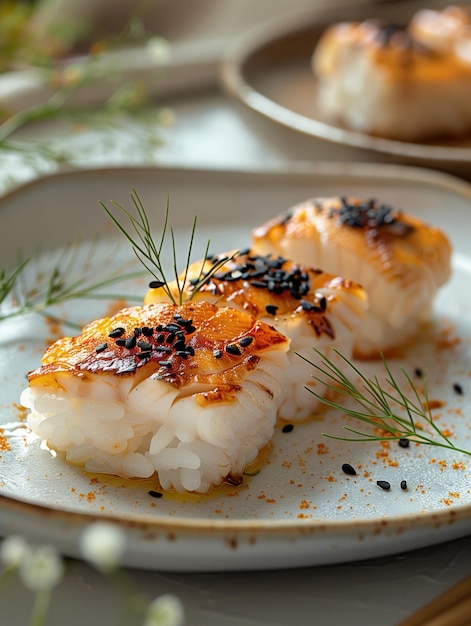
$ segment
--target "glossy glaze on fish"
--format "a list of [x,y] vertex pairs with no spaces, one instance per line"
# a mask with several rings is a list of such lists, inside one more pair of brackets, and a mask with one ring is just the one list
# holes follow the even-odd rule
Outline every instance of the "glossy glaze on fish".
[[433,301],[439,287],[446,283],[450,275],[451,244],[441,229],[426,224],[420,220],[389,205],[370,199],[332,197],[328,198],[313,198],[300,203],[284,213],[255,229],[253,233],[253,249],[262,254],[284,255],[302,263],[321,267],[330,272],[352,279],[364,287],[368,295],[369,307],[360,327],[356,332],[354,348],[356,356],[370,357],[399,346],[415,336],[422,325],[431,321]]

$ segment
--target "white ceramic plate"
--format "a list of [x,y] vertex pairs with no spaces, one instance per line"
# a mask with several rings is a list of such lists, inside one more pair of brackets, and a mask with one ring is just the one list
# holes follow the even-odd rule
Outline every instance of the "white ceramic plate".
[[359,149],[398,162],[432,167],[465,175],[471,161],[471,137],[440,143],[409,143],[387,139],[353,131],[322,118],[315,107],[316,81],[311,68],[311,58],[320,35],[330,23],[340,21],[359,21],[370,18],[379,18],[387,23],[406,24],[409,18],[423,3],[409,2],[405,3],[343,8],[340,17],[338,10],[294,15],[292,21],[276,20],[255,28],[241,36],[228,50],[221,71],[222,84],[226,91],[252,110],[275,122],[307,136]]
[[[0,425],[4,429],[0,454],[0,534],[21,533],[34,540],[55,542],[65,554],[78,555],[78,538],[85,524],[96,519],[112,519],[126,530],[130,542],[123,563],[142,568],[189,571],[280,568],[356,560],[403,551],[467,535],[471,521],[471,459],[464,454],[428,447],[399,448],[395,443],[388,452],[378,443],[349,444],[323,438],[321,432],[338,433],[346,419],[333,413],[284,433],[277,427],[271,453],[256,476],[248,477],[240,488],[225,488],[209,497],[150,497],[153,481],[132,482],[86,474],[49,453],[28,437],[17,402],[28,370],[36,366],[54,330],[40,318],[29,317],[0,324]],[[441,428],[450,430],[457,445],[471,450],[469,421],[471,388],[471,295],[468,288],[471,270],[468,235],[471,230],[471,191],[468,185],[446,175],[396,166],[307,164],[301,168],[246,173],[156,169],[93,170],[59,174],[23,186],[0,200],[0,265],[15,263],[18,248],[31,253],[39,242],[48,255],[71,241],[99,236],[98,251],[107,251],[118,242],[117,262],[130,256],[130,251],[98,203],[115,200],[129,207],[129,190],[135,186],[155,225],[160,223],[168,196],[179,247],[184,245],[194,215],[199,215],[198,247],[210,237],[213,251],[248,244],[251,228],[302,199],[315,195],[346,194],[374,197],[396,205],[446,229],[456,249],[453,278],[437,299],[435,327],[391,364],[404,367],[413,377],[416,368],[429,369],[430,397],[443,403],[435,412]],[[84,321],[104,314],[109,304],[90,301],[67,307],[60,313]],[[340,467],[347,461],[359,470],[356,477],[346,476]],[[376,486],[377,479],[391,481],[391,491],[383,491]],[[364,364],[365,373],[375,375],[379,364]],[[144,293],[146,282],[134,284],[135,293]],[[463,396],[455,392],[454,383],[462,385]],[[407,480],[408,491],[401,490],[400,481]]]

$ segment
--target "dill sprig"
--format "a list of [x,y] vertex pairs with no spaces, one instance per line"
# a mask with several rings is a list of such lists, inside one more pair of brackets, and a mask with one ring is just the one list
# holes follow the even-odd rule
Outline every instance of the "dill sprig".
[[[33,70],[35,79],[48,96],[26,107],[16,111],[0,105],[0,150],[4,153],[20,153],[33,167],[37,166],[38,156],[43,161],[60,164],[74,159],[66,148],[55,145],[55,141],[47,138],[33,141],[15,137],[17,131],[33,123],[51,119],[62,119],[99,128],[105,123],[116,129],[124,117],[152,123],[154,129],[165,124],[169,117],[164,111],[153,111],[147,84],[141,79],[122,81],[122,66],[116,54],[128,47],[145,44],[157,59],[164,58],[168,51],[168,46],[165,40],[147,31],[139,14],[132,16],[122,30],[104,38],[87,40],[84,25],[73,23],[68,20],[58,22],[54,20],[43,29],[35,28],[36,12],[40,13],[39,3],[27,3],[9,0],[0,4],[0,74],[13,70],[24,69]],[[110,93],[101,103],[99,109],[90,102],[74,97],[87,87],[104,81],[110,84]],[[160,139],[154,131],[151,135],[153,145]],[[157,78],[161,71],[156,70]]]
[[[381,355],[383,366],[386,374],[385,385],[381,383],[378,377],[369,378],[363,373],[346,357],[335,349],[336,354],[351,369],[353,374],[359,377],[360,381],[357,385],[330,359],[318,350],[314,349],[321,360],[321,366],[300,355],[318,371],[312,378],[336,393],[334,397],[342,397],[354,402],[354,406],[326,398],[310,388],[305,387],[324,404],[349,416],[374,429],[381,428],[385,435],[344,425],[343,429],[355,436],[340,436],[321,433],[328,438],[352,442],[366,442],[407,439],[411,442],[441,447],[471,456],[471,451],[457,447],[436,424],[431,413],[426,381],[423,388],[422,397],[414,383],[404,368],[400,369],[411,397],[404,392],[385,358]],[[397,406],[400,411],[394,410],[393,406]]]
[[[194,218],[191,230],[183,273],[180,272],[178,267],[177,248],[174,230],[169,224],[169,215],[170,205],[167,199],[164,221],[161,231],[160,239],[158,243],[154,240],[148,215],[136,190],[132,188],[130,196],[135,212],[133,213],[114,200],[113,205],[117,208],[127,217],[132,228],[131,231],[123,225],[108,207],[102,201],[100,204],[117,227],[130,243],[137,258],[143,266],[155,279],[149,286],[162,289],[172,303],[181,305],[186,301],[190,301],[196,294],[227,261],[237,255],[237,251],[229,257],[222,258],[212,263],[210,269],[205,271],[206,264],[209,259],[210,240],[208,238],[198,278],[191,283],[191,291],[187,292],[188,280],[188,275],[196,232],[197,217]],[[162,252],[167,238],[168,230],[170,230],[172,263],[174,276],[173,284],[167,278],[162,258]],[[176,287],[177,298],[174,294],[173,285]]]
[[83,246],[79,241],[65,247],[53,262],[45,260],[38,254],[24,259],[19,252],[17,266],[12,270],[0,268],[0,321],[32,313],[40,314],[75,328],[81,328],[80,324],[56,317],[49,312],[51,308],[69,301],[89,299],[98,300],[134,300],[131,295],[116,294],[108,291],[111,286],[143,276],[143,271],[124,272],[122,267],[118,267],[114,264],[113,269],[100,272],[101,267],[109,268],[114,259],[114,249],[105,255],[97,253],[95,248],[96,242],[92,241],[88,246]]

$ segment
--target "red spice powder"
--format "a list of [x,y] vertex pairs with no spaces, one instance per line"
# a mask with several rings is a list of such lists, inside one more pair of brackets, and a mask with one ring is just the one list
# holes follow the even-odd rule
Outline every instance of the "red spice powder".
[[437,399],[429,399],[428,402],[423,402],[423,406],[425,410],[430,410],[434,409],[441,408],[446,404],[445,402]]
[[13,403],[13,407],[16,411],[17,413],[17,417],[18,421],[22,422],[26,421],[27,416],[29,412],[29,409],[17,403]]
[[319,443],[317,446],[317,453],[318,455],[322,455],[329,454],[330,451],[328,446],[327,446],[323,443]]

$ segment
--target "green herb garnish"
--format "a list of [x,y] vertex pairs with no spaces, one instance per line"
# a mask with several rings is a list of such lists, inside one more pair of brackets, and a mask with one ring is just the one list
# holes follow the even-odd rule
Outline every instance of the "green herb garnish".
[[110,267],[114,260],[115,251],[113,250],[106,254],[98,254],[95,248],[95,242],[91,242],[85,250],[79,241],[66,247],[50,267],[36,256],[25,258],[19,257],[17,266],[14,270],[0,269],[0,321],[32,313],[38,313],[75,328],[81,328],[81,325],[70,321],[56,318],[50,313],[50,308],[68,301],[90,299],[98,300],[135,299],[129,295],[115,294],[107,291],[112,285],[143,276],[142,270],[131,272],[123,272],[123,268],[114,266],[113,270],[100,272],[99,267]]
[[[165,40],[147,31],[138,15],[131,17],[123,30],[102,39],[87,40],[84,25],[69,20],[58,22],[52,19],[44,29],[38,29],[35,22],[37,10],[41,12],[38,2],[29,3],[9,1],[0,4],[0,74],[26,68],[31,71],[41,89],[47,96],[19,110],[10,110],[8,104],[0,105],[0,150],[4,153],[20,153],[32,167],[37,167],[38,157],[43,161],[59,164],[73,160],[74,155],[51,139],[26,140],[17,136],[16,132],[30,124],[53,118],[60,118],[76,123],[97,127],[107,124],[116,127],[125,119],[135,118],[144,123],[152,145],[160,141],[156,132],[152,132],[170,118],[164,109],[158,110],[153,107],[146,82],[139,78],[123,82],[121,61],[114,53],[132,46],[145,44],[148,54],[152,54],[157,62],[168,53],[168,45]],[[84,88],[104,81],[111,85],[108,97],[97,107],[91,102],[84,102],[73,97]],[[156,63],[156,76],[163,72]]]
[[[322,361],[322,365],[318,365],[299,355],[313,366],[319,375],[315,374],[313,378],[335,392],[339,396],[354,401],[355,405],[351,406],[325,398],[312,389],[305,387],[324,404],[345,414],[374,429],[381,428],[386,434],[382,435],[346,426],[342,428],[356,436],[338,436],[322,433],[329,438],[352,442],[365,442],[407,439],[412,442],[436,446],[452,450],[471,456],[471,452],[457,447],[453,443],[435,423],[432,416],[426,384],[424,385],[423,398],[405,370],[401,368],[401,372],[411,393],[412,399],[402,390],[386,359],[382,355],[382,362],[386,373],[385,384],[382,384],[377,376],[371,379],[365,375],[346,357],[338,351],[334,351],[360,379],[360,384],[355,384],[327,357],[318,350],[314,349]],[[419,424],[421,420],[431,431],[431,435]],[[393,409],[393,405],[397,405],[403,414]]]
[[190,301],[221,267],[237,255],[237,251],[230,255],[213,262],[209,270],[204,270],[209,257],[210,239],[207,242],[198,278],[192,282],[191,292],[186,292],[188,274],[196,230],[197,218],[195,217],[191,229],[185,268],[182,276],[179,271],[174,230],[170,226],[171,252],[173,261],[174,283],[177,294],[176,298],[171,284],[167,278],[161,258],[164,245],[169,227],[169,201],[167,200],[164,222],[161,231],[160,240],[158,244],[154,241],[151,227],[147,213],[136,190],[132,189],[130,196],[135,210],[134,214],[116,202],[112,202],[128,219],[132,228],[131,232],[119,221],[103,202],[100,203],[117,227],[130,243],[137,258],[146,269],[156,280],[155,287],[161,287],[171,302],[182,305],[184,301]]

